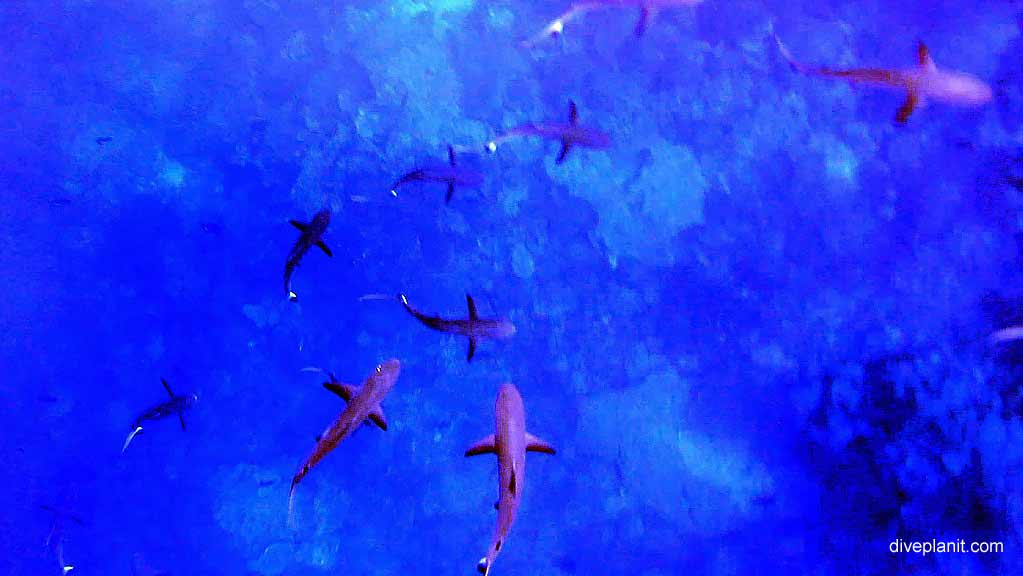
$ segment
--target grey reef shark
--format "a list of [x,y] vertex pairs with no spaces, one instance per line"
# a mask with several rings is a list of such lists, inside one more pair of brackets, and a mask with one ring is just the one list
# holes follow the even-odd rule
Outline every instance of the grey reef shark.
[[905,124],[916,109],[923,107],[931,100],[953,105],[974,107],[983,105],[992,99],[992,89],[979,79],[966,73],[938,68],[932,58],[926,45],[920,41],[917,48],[917,66],[906,69],[883,69],[875,68],[841,69],[806,65],[795,60],[786,46],[775,34],[775,40],[782,56],[794,71],[805,75],[844,80],[857,84],[885,88],[904,92],[906,96],[894,119],[899,126]]
[[174,393],[167,381],[161,378],[161,382],[170,398],[165,401],[150,408],[137,417],[132,426],[132,430],[122,447],[122,453],[126,450],[135,437],[143,431],[143,423],[160,420],[177,415],[182,431],[187,430],[184,415],[198,400],[198,394],[178,395]]
[[318,436],[314,449],[302,463],[292,479],[288,501],[288,526],[295,528],[294,513],[294,499],[296,487],[309,473],[312,469],[363,423],[368,420],[383,430],[387,431],[387,422],[380,405],[382,401],[392,389],[401,371],[400,362],[396,359],[390,359],[376,367],[361,386],[339,383],[332,373],[329,381],[323,384],[324,388],[333,392],[347,402],[347,406],[334,421]]
[[459,166],[454,146],[448,145],[448,165],[427,166],[416,168],[402,175],[391,187],[392,196],[397,197],[397,189],[407,183],[416,182],[429,182],[446,184],[445,203],[449,203],[452,198],[457,186],[461,186],[473,188],[479,188],[484,183],[484,176],[481,172],[468,168]]
[[500,144],[512,139],[524,137],[537,137],[560,142],[561,147],[555,163],[562,164],[574,146],[593,149],[607,149],[613,144],[609,135],[595,128],[582,125],[578,122],[578,113],[575,101],[569,100],[569,113],[567,122],[550,121],[529,123],[515,127],[501,134],[486,144],[485,150],[490,153],[494,153]]
[[[412,307],[404,294],[399,294],[396,299],[405,309],[412,316],[425,326],[439,332],[466,337],[469,342],[467,356],[467,361],[471,361],[475,354],[479,342],[483,340],[499,340],[508,338],[516,333],[516,328],[510,320],[503,318],[481,318],[471,295],[466,295],[468,314],[467,318],[451,319],[428,315]],[[383,294],[371,294],[363,296],[359,300],[390,300],[395,297]]]
[[297,293],[292,290],[291,282],[293,273],[308,250],[313,246],[320,248],[328,257],[332,257],[332,252],[324,241],[323,237],[330,222],[331,216],[329,209],[323,209],[315,215],[309,223],[305,223],[295,220],[289,220],[290,224],[300,231],[300,235],[293,246],[286,261],[284,275],[284,288],[290,302],[296,302],[298,298]]
[[465,453],[466,457],[484,454],[496,454],[498,461],[499,497],[495,506],[499,514],[491,544],[485,556],[478,562],[477,569],[480,574],[488,575],[509,534],[522,498],[525,482],[526,452],[537,452],[554,455],[556,451],[550,444],[529,433],[526,428],[524,407],[520,393],[512,383],[506,383],[500,388],[495,407],[495,433],[475,442]]
[[45,542],[45,546],[53,553],[57,563],[58,573],[63,576],[74,570],[74,566],[66,562],[64,556],[64,534],[66,523],[69,520],[79,525],[84,525],[84,521],[78,516],[72,513],[46,505],[41,505],[41,508],[53,513],[53,520],[50,531]]
[[703,0],[585,0],[571,4],[568,10],[560,15],[548,24],[534,36],[522,42],[524,47],[532,47],[548,39],[560,36],[564,31],[565,25],[569,22],[593,11],[609,9],[637,9],[639,13],[639,18],[634,29],[634,35],[638,37],[642,36],[660,11],[668,8],[693,7],[700,4]]

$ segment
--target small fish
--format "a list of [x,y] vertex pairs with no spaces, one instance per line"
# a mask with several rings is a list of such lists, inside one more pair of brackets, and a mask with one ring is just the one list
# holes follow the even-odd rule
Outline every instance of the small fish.
[[806,65],[796,61],[781,40],[775,34],[775,40],[781,54],[793,70],[805,75],[839,79],[854,83],[904,91],[907,97],[896,113],[895,121],[899,125],[905,124],[916,109],[923,107],[931,100],[959,106],[981,106],[992,99],[993,93],[990,87],[978,78],[961,72],[939,69],[935,64],[926,45],[920,41],[917,50],[918,66],[908,69],[875,69],[869,68],[841,70]]
[[296,302],[298,297],[291,287],[291,278],[306,252],[313,246],[319,247],[328,257],[332,257],[332,252],[322,239],[329,224],[331,215],[329,210],[323,209],[315,215],[312,221],[307,224],[302,223],[296,220],[289,220],[290,224],[301,232],[300,236],[296,241],[289,254],[286,262],[284,274],[284,285],[289,301]]
[[[516,333],[516,329],[510,320],[502,318],[480,318],[474,301],[471,295],[466,295],[468,310],[468,317],[464,319],[445,319],[438,316],[430,316],[422,313],[411,306],[404,294],[398,294],[398,300],[407,312],[429,328],[440,332],[467,337],[469,342],[467,357],[467,361],[472,361],[479,341],[484,340],[496,340],[509,338]],[[373,299],[375,295],[372,295],[363,299]]]
[[436,182],[446,184],[447,188],[445,203],[449,203],[457,186],[465,186],[473,188],[478,188],[484,183],[484,175],[478,171],[458,166],[455,149],[448,144],[448,165],[417,168],[401,176],[391,187],[391,195],[397,197],[397,188],[408,182]]
[[995,332],[990,335],[988,340],[991,345],[997,345],[1017,341],[1023,339],[1023,326],[1012,326],[995,331]]
[[331,423],[317,439],[313,452],[305,459],[292,479],[288,502],[288,525],[294,528],[294,497],[296,487],[309,472],[361,424],[368,419],[383,430],[387,431],[387,422],[380,406],[381,402],[393,387],[400,373],[400,362],[396,359],[391,359],[377,366],[361,387],[339,383],[331,373],[330,381],[323,384],[325,388],[335,393],[347,402],[347,406],[333,423]]
[[631,8],[639,10],[640,14],[634,30],[634,36],[639,37],[643,35],[660,10],[668,8],[683,7],[694,7],[702,2],[702,0],[585,0],[572,4],[568,10],[553,20],[538,33],[521,44],[526,47],[532,47],[548,39],[556,37],[563,33],[565,24],[587,13],[597,10],[615,8]]
[[101,145],[103,145],[113,140],[113,138],[109,136],[103,136],[95,139],[96,144]]
[[486,144],[486,151],[492,153],[496,152],[498,145],[513,138],[533,136],[547,139],[560,141],[561,148],[556,160],[556,164],[561,164],[566,158],[571,149],[575,146],[594,149],[608,149],[611,145],[611,137],[598,129],[583,126],[578,123],[578,115],[575,101],[569,100],[569,122],[549,122],[529,123],[514,128],[498,136]]
[[186,425],[184,413],[192,407],[198,399],[197,394],[179,395],[175,394],[164,378],[160,379],[170,399],[147,410],[134,421],[131,432],[124,443],[122,449],[123,454],[137,434],[142,432],[144,423],[148,421],[155,421],[174,416],[178,417],[182,430],[186,430]]
[[519,392],[513,384],[507,382],[500,389],[495,408],[495,433],[475,442],[465,453],[466,457],[482,454],[496,454],[498,459],[499,497],[497,504],[498,515],[496,527],[491,544],[486,555],[478,562],[477,569],[480,574],[488,575],[512,527],[522,497],[525,481],[526,452],[539,452],[553,455],[557,452],[549,443],[530,434],[526,428],[523,402]]
[[63,548],[66,520],[70,520],[79,525],[83,525],[84,523],[81,518],[74,514],[45,505],[40,505],[41,508],[53,513],[53,521],[51,525],[51,529],[46,539],[45,546],[54,554],[57,564],[59,574],[63,576],[74,570],[74,566],[65,561]]

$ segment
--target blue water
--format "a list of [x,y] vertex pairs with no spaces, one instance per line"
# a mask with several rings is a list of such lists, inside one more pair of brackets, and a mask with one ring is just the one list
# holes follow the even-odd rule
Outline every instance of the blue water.
[[[498,483],[494,456],[462,457],[465,448],[494,429],[494,403],[500,384],[514,381],[523,396],[528,429],[558,447],[557,455],[530,454],[519,515],[491,575],[1018,574],[1023,568],[1023,346],[987,344],[991,331],[1023,322],[1023,6],[1013,1],[940,2],[707,0],[695,8],[665,8],[637,40],[635,9],[597,11],[568,24],[564,36],[529,50],[520,46],[568,3],[495,0],[213,1],[8,0],[0,4],[0,475],[0,575],[59,574],[52,508],[64,510],[62,552],[74,575],[472,574],[491,540]],[[892,121],[904,95],[796,73],[780,57],[773,32],[802,60],[838,68],[916,65],[916,41],[925,40],[938,67],[971,73],[991,86],[995,97],[982,107],[930,103],[900,127]],[[611,150],[575,149],[557,166],[557,144],[533,139],[506,143],[493,155],[463,151],[460,162],[487,175],[481,189],[460,188],[446,205],[443,184],[409,185],[392,197],[390,184],[407,169],[444,161],[446,144],[475,148],[518,123],[566,119],[569,98],[577,102],[580,122],[611,134]],[[296,490],[297,530],[285,525],[290,477],[345,402],[321,388],[317,366],[355,384],[392,356],[401,360],[403,373],[383,403],[390,429],[361,428],[318,465]],[[359,297],[402,292],[426,313],[465,318],[465,293],[473,294],[483,316],[510,318],[519,330],[507,341],[483,343],[468,364],[465,339],[428,330],[392,302]],[[299,234],[287,221],[307,221],[324,206],[334,214],[326,237],[333,259],[312,248],[294,275],[299,302],[288,303],[281,281],[285,258]],[[136,415],[166,399],[161,377],[179,393],[198,393],[184,433],[174,417],[150,424],[122,456],[120,449]],[[890,553],[892,541],[1002,542],[1000,554]]]

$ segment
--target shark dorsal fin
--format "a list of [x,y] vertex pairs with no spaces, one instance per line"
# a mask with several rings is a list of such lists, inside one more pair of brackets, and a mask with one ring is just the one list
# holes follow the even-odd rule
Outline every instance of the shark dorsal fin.
[[924,42],[920,41],[917,48],[918,56],[918,62],[920,66],[929,70],[933,70],[937,67],[930,55],[929,49]]
[[513,464],[510,476],[509,483],[509,491],[512,496],[516,495],[517,491],[516,472],[514,464]]
[[457,161],[456,154],[454,148],[449,143],[448,147],[448,154],[449,164],[452,166],[457,166]]
[[475,320],[479,319],[477,308],[471,295],[466,295],[469,317],[470,320]]
[[164,378],[161,378],[161,382],[168,394],[172,399],[176,396],[170,386]]
[[307,225],[303,223],[296,220],[289,220],[290,224],[297,229],[302,232],[306,232]]
[[569,121],[572,125],[576,125],[578,121],[578,116],[577,107],[574,100],[569,100]]

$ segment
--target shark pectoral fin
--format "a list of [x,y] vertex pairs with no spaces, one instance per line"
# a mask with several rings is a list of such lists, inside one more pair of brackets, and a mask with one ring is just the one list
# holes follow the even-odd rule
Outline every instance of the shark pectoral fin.
[[302,232],[306,232],[307,225],[303,223],[296,220],[289,220],[289,223],[297,229]]
[[477,308],[475,304],[474,300],[471,295],[467,294],[466,297],[469,316],[470,320],[475,320],[479,318]]
[[920,103],[920,98],[916,91],[910,90],[907,94],[906,100],[896,113],[896,123],[899,125],[904,125],[916,109]]
[[377,406],[375,409],[368,414],[368,419],[372,421],[379,428],[384,431],[387,431],[388,427],[387,421],[381,407]]
[[571,149],[571,144],[566,140],[562,140],[561,148],[558,155],[556,159],[556,164],[560,164],[563,163]]
[[653,17],[653,9],[643,4],[640,9],[640,15],[634,30],[634,34],[637,38],[643,36],[649,24]]
[[495,436],[491,434],[473,444],[465,453],[466,457],[484,454],[492,454],[496,453]]
[[161,378],[161,382],[168,394],[172,399],[176,396],[175,395],[170,386],[164,378]]
[[448,183],[445,198],[445,203],[449,203],[453,196],[455,189],[454,183]]
[[921,41],[920,41],[917,48],[918,54],[918,64],[922,67],[929,70],[935,70],[936,66],[930,55],[928,47]]
[[185,419],[183,414],[179,412],[178,416],[179,418],[179,422],[183,431],[187,431],[187,429]]
[[545,441],[527,432],[526,437],[526,450],[529,452],[539,452],[554,455],[556,452],[555,448]]
[[346,402],[350,402],[352,398],[358,394],[358,388],[352,385],[334,382],[323,383],[323,387],[339,396]]
[[477,346],[477,342],[475,338],[469,338],[469,342],[467,356],[467,362],[471,362],[475,354]]
[[326,245],[324,241],[321,240],[316,242],[316,246],[320,248],[329,258],[333,256],[332,252],[328,246]]

